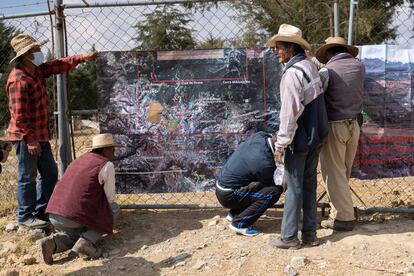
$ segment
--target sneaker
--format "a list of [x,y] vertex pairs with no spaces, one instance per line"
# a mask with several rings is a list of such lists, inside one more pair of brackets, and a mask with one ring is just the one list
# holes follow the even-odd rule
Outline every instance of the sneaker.
[[230,212],[229,212],[226,217],[225,219],[230,222],[232,222],[234,218],[234,215]]
[[349,221],[342,221],[331,218],[324,220],[321,223],[321,227],[329,229],[332,229],[336,231],[352,231],[355,225],[355,220]]
[[86,256],[92,259],[96,259],[100,257],[102,253],[100,249],[99,249],[91,242],[82,237],[80,237],[72,248],[71,250],[77,254]]
[[234,231],[238,234],[240,234],[246,236],[255,236],[262,232],[255,229],[251,226],[250,226],[247,228],[237,228],[231,224],[230,223],[229,228]]
[[283,249],[299,249],[301,246],[300,241],[297,239],[286,240],[282,239],[279,236],[279,238],[272,240],[271,245],[278,248]]
[[48,227],[48,222],[44,221],[41,220],[33,217],[30,217],[22,221],[18,222],[19,226],[23,228],[30,229],[42,229]]
[[53,264],[53,258],[52,256],[55,251],[56,247],[56,245],[52,236],[48,236],[48,237],[43,238],[38,241],[39,251],[40,255],[42,259],[46,264],[51,265]]

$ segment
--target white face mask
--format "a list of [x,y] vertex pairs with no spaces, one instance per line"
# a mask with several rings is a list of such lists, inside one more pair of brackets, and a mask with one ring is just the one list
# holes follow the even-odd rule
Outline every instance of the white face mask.
[[33,64],[37,66],[38,66],[44,62],[44,56],[42,52],[40,50],[39,52],[35,52],[33,53],[34,57],[32,61]]

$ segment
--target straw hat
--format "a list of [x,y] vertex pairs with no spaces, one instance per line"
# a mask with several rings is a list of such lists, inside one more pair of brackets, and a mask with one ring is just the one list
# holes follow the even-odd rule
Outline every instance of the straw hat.
[[328,62],[326,54],[327,50],[331,48],[336,46],[340,46],[345,47],[350,54],[355,58],[358,54],[359,50],[358,48],[354,46],[348,45],[347,44],[344,38],[340,37],[329,37],[325,40],[326,44],[320,47],[316,52],[315,56],[318,60],[320,62],[325,64]]
[[102,133],[104,134],[99,134],[94,136],[92,139],[92,147],[90,148],[91,150],[100,148],[111,147],[119,147],[120,145],[114,143],[112,134],[108,133]]
[[302,38],[302,31],[298,28],[294,26],[287,24],[282,24],[279,28],[278,33],[272,37],[268,40],[267,45],[269,47],[275,47],[277,42],[281,41],[282,42],[288,42],[295,43],[299,45],[304,49],[306,50],[310,50],[311,48],[309,44],[306,40]]
[[21,56],[34,47],[39,46],[39,47],[45,44],[49,41],[48,39],[40,41],[36,41],[35,39],[28,35],[24,34],[20,34],[14,37],[13,37],[11,41],[11,45],[16,53],[16,56],[9,62],[11,63],[12,62],[16,59]]

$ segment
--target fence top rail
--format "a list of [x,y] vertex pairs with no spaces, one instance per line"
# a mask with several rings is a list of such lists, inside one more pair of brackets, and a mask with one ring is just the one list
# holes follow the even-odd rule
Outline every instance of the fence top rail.
[[76,8],[82,8],[101,7],[105,7],[136,6],[166,4],[175,4],[196,3],[204,3],[213,2],[228,1],[226,0],[150,0],[132,1],[128,0],[124,1],[120,1],[96,2],[85,0],[83,0],[83,3],[67,4],[62,5],[65,9]]
[[[100,2],[84,1],[81,3],[70,4],[66,4],[62,5],[63,9],[91,8],[98,7],[110,7],[133,6],[143,6],[147,5],[147,6],[163,4],[174,4],[197,3],[220,2],[228,1],[226,0],[149,0],[133,1],[125,0],[127,1],[110,2],[112,1],[104,2]],[[8,15],[0,14],[0,21],[5,20],[19,18],[31,17],[42,16],[46,15],[55,14],[55,10],[51,10],[51,11],[23,13],[13,14]]]
[[49,11],[39,12],[23,13],[7,15],[1,14],[0,16],[0,20],[4,20],[11,19],[19,18],[32,17],[48,15],[53,14],[56,12],[53,10]]

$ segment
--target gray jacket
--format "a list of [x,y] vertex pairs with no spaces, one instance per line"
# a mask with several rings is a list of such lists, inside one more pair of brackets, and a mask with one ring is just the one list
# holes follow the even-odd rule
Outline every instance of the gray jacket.
[[319,71],[325,91],[325,99],[327,107],[328,119],[330,121],[335,121],[349,119],[354,119],[362,111],[364,82],[365,74],[365,68],[363,64],[348,53],[340,53],[331,58],[325,66]]

